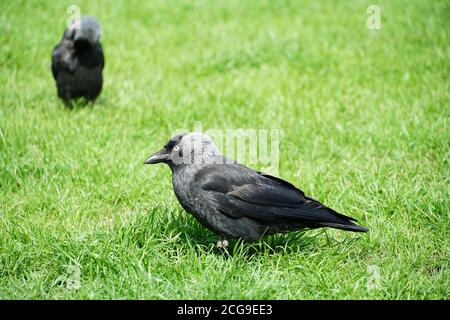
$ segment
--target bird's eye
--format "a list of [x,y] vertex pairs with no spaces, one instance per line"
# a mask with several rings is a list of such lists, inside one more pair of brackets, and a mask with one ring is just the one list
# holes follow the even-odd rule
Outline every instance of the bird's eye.
[[177,152],[181,149],[180,148],[177,144],[175,147],[174,145],[173,151]]

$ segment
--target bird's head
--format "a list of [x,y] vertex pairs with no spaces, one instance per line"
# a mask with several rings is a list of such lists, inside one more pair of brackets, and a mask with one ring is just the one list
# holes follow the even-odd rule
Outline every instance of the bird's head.
[[172,168],[180,166],[194,164],[199,165],[213,163],[217,155],[219,155],[219,151],[208,136],[205,134],[197,132],[190,133],[184,134],[174,136],[165,144],[163,148],[149,157],[145,162],[145,164],[167,163]]
[[96,44],[99,40],[101,36],[101,28],[98,22],[95,17],[89,16],[82,16],[80,19],[79,24],[75,24],[68,29],[66,33],[69,38],[72,39],[76,50],[85,50],[90,48]]

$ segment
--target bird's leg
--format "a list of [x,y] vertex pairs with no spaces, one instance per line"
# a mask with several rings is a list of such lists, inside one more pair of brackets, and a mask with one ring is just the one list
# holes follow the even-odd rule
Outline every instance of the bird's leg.
[[224,239],[220,240],[218,240],[217,243],[216,247],[217,246],[219,248],[224,248],[226,249],[229,243],[228,240]]

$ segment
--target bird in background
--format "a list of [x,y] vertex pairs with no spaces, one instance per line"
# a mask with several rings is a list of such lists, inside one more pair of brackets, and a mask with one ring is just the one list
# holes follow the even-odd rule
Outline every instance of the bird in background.
[[216,147],[208,136],[201,133],[195,132],[175,136],[159,151],[150,156],[144,164],[166,163],[172,171],[172,181],[175,194],[182,207],[191,214],[204,226],[219,235],[218,247],[226,247],[230,239],[241,239],[251,242],[259,240],[262,236],[277,233],[325,227],[357,232],[367,232],[368,228],[355,224],[356,220],[352,218],[339,213],[334,210],[307,196],[299,189],[290,183],[279,178],[253,170],[221,155]]
[[74,24],[70,27],[65,29],[62,39],[55,47],[52,52],[51,70],[56,83],[58,95],[63,101],[67,103],[78,98],[84,98],[86,102],[95,100],[101,92],[103,83],[103,78],[102,71],[104,67],[104,56],[101,44],[99,41],[101,36],[101,28],[96,18],[89,16],[82,16],[78,24]]

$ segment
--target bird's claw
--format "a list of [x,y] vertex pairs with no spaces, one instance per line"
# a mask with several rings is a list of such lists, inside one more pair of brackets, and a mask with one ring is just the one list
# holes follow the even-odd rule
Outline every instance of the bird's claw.
[[227,248],[227,247],[229,243],[228,244],[228,240],[225,239],[223,240],[219,240],[217,241],[217,245],[215,245],[219,248]]

